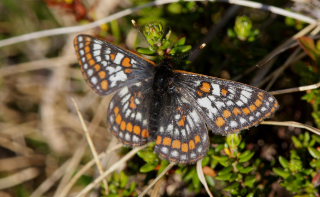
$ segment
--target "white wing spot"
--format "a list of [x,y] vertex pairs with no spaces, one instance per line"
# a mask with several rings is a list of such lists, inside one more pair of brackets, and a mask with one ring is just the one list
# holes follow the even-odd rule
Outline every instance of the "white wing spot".
[[214,104],[219,108],[217,109],[222,109],[220,108],[225,107],[225,103],[221,102],[215,102]]
[[97,62],[100,62],[102,60],[101,57],[102,56],[96,56],[95,58]]
[[195,158],[196,156],[196,155],[193,151],[190,155],[191,158]]
[[122,71],[120,72],[119,72],[110,76],[110,78],[109,78],[111,82],[110,87],[115,87],[118,81],[126,81],[127,79],[127,75]]
[[173,150],[171,153],[171,156],[174,157],[178,157],[179,156],[179,152],[177,150]]
[[83,66],[84,69],[88,69],[88,64],[86,62]]
[[233,106],[234,104],[234,102],[230,100],[229,101],[228,100],[226,104],[229,106]]
[[240,123],[243,124],[246,122],[247,122],[244,118],[240,118]]
[[247,98],[251,98],[251,95],[253,95],[249,92],[245,90],[242,90],[241,93],[243,95]]
[[98,80],[96,77],[92,77],[90,80],[92,84],[97,84]]
[[268,110],[264,107],[262,107],[261,110],[262,112],[266,112],[264,111]]
[[199,99],[198,100],[199,105],[207,109],[208,111],[207,116],[208,114],[209,118],[213,118],[213,114],[216,114],[217,113],[217,109],[213,107],[211,102],[208,97],[204,97]]
[[128,118],[131,113],[131,110],[129,109],[127,109],[125,115],[126,118]]
[[96,56],[100,55],[101,54],[101,50],[95,50],[94,52],[93,50],[93,55]]
[[169,153],[168,152],[168,148],[166,147],[161,147],[161,152],[165,154]]
[[139,138],[137,136],[133,135],[133,139],[132,137],[133,142],[139,142]]
[[162,132],[160,133],[164,132],[164,127],[162,125],[159,129],[159,132]]
[[93,44],[93,50],[98,50],[102,48],[103,47],[99,44]]
[[114,61],[115,64],[120,64],[124,56],[122,53],[117,53],[117,54]]
[[167,128],[168,131],[172,131],[173,129],[173,124],[169,124]]
[[114,121],[114,116],[112,115],[109,116],[109,121],[113,123]]
[[85,54],[84,50],[79,50],[80,55],[83,56]]
[[126,87],[124,88],[122,88],[118,94],[121,98],[122,97],[128,93],[128,88]]
[[273,102],[275,100],[271,97],[270,97],[267,99],[271,102]]
[[217,84],[211,84],[213,89],[212,93],[217,96],[220,96],[220,86]]
[[109,48],[108,48],[103,52],[106,54],[110,54],[111,53],[111,49]]
[[256,113],[256,117],[262,116],[261,115],[261,114],[262,113],[258,112]]
[[83,41],[83,37],[82,36],[78,36],[78,41],[81,42]]
[[184,154],[183,154],[180,156],[181,160],[187,160],[187,156]]
[[239,100],[235,103],[239,106],[243,106],[245,104],[241,101]]
[[128,133],[125,134],[125,139],[126,141],[130,141],[130,134]]
[[142,115],[139,111],[136,115],[136,120],[141,121],[142,119]]
[[198,148],[197,147],[197,152],[201,153],[202,151],[202,146],[200,144]]
[[105,68],[108,64],[107,63],[107,61],[102,61],[101,63]]
[[174,136],[177,137],[181,136],[180,135],[180,133],[178,129],[176,128],[174,132]]
[[83,48],[84,46],[83,42],[82,44],[81,42],[79,45],[79,48]]
[[93,69],[88,69],[87,71],[87,75],[90,76],[92,76],[94,72]]
[[248,103],[248,98],[247,98],[243,95],[241,95],[240,98],[241,101],[242,99],[243,103]]
[[144,120],[143,121],[142,123],[144,127],[145,126],[147,125],[147,120],[146,119]]
[[253,121],[254,119],[253,115],[252,117],[251,115],[249,118],[249,121]]
[[231,121],[230,124],[231,128],[232,126],[233,128],[238,126],[238,123],[235,121]]

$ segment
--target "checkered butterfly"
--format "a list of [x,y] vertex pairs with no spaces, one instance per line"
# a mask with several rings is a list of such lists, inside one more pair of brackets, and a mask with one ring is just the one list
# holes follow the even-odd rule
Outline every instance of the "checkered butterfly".
[[158,65],[140,56],[102,40],[86,35],[77,35],[74,40],[74,44],[83,75],[92,89],[100,95],[106,95],[115,92],[108,109],[108,125],[115,136],[123,143],[130,146],[140,146],[152,141],[156,141],[155,151],[162,157],[176,163],[193,163],[205,156],[209,147],[208,127],[215,133],[224,135],[236,132],[256,125],[264,119],[270,117],[279,106],[275,98],[267,92],[254,87],[236,82],[178,70],[173,70],[171,65],[165,62]]

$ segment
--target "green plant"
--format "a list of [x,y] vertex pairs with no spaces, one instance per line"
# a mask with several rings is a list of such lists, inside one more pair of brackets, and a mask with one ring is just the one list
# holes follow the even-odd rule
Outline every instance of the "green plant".
[[288,159],[282,156],[279,156],[279,162],[282,168],[278,167],[273,168],[274,173],[279,176],[283,179],[281,185],[291,192],[297,197],[304,196],[310,196],[310,197],[319,195],[319,181],[320,159],[320,153],[319,149],[320,141],[320,137],[316,135],[311,135],[311,137],[309,133],[299,134],[298,138],[293,135],[292,140],[295,148],[290,151],[290,158]]
[[255,41],[256,38],[259,34],[261,32],[257,29],[253,28],[253,26],[252,22],[250,18],[246,16],[238,16],[236,19],[233,29],[228,29],[228,35],[233,38],[237,38],[242,41],[247,41],[251,42]]

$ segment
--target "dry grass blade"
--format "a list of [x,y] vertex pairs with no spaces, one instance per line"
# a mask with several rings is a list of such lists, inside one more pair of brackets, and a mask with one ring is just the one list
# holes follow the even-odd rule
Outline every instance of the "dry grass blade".
[[41,185],[35,190],[33,192],[30,196],[31,197],[39,197],[43,196],[43,194],[51,188],[62,176],[65,172],[68,166],[69,166],[70,160],[69,160],[62,165],[56,170],[55,171],[51,176],[41,183]]
[[[97,153],[91,138],[87,127],[84,121],[83,116],[82,116],[78,106],[75,100],[72,97],[72,101],[75,107],[79,118],[88,143],[91,151],[94,157],[94,159],[98,168],[100,174],[103,174],[103,168],[98,156],[98,153]],[[106,180],[101,181],[103,182],[106,194],[108,194],[108,185]]]
[[[68,196],[67,195],[68,193],[72,187],[81,176],[89,169],[95,164],[95,160],[93,159],[89,162],[78,171],[72,178],[65,187],[65,188],[62,189],[60,193],[60,197]],[[104,153],[100,153],[98,157],[100,159],[104,157],[108,154],[122,147],[123,145],[121,144],[119,144],[113,147],[109,150]]]
[[[51,36],[66,34],[79,32],[94,28],[109,22],[131,14],[140,10],[144,8],[172,3],[178,2],[181,0],[157,0],[152,2],[138,6],[133,8],[129,8],[94,22],[85,25],[69,27],[58,28],[54,29],[35,32],[2,40],[0,42],[0,47],[2,47],[34,39]],[[224,2],[232,4],[239,5],[247,7],[255,8],[272,12],[272,13],[293,18],[307,23],[313,24],[317,23],[317,20],[306,16],[273,6],[263,4],[256,2],[249,1],[243,0],[187,0],[190,1],[195,1]]]
[[12,151],[18,154],[26,155],[30,155],[34,153],[34,151],[28,147],[14,141],[7,138],[3,137],[0,136],[0,146]]
[[146,145],[139,147],[135,148],[128,153],[124,156],[118,161],[115,163],[107,170],[101,175],[93,182],[82,190],[76,197],[78,197],[82,196],[86,194],[98,184],[106,177],[111,173],[121,166],[121,164],[125,163],[128,160],[132,157],[139,151],[145,148],[148,145]]
[[6,66],[0,68],[0,78],[3,77],[11,75],[25,72],[30,71],[48,68],[52,68],[62,66],[66,66],[68,65],[64,64],[66,58],[67,59],[74,58],[74,62],[75,60],[74,55],[71,57],[65,57],[65,56],[45,59],[27,62],[14,65]]
[[303,124],[298,122],[292,121],[286,121],[282,122],[276,121],[264,121],[260,124],[269,125],[286,126],[300,128],[308,130],[314,133],[315,134],[320,135],[320,130],[311,126]]
[[45,162],[45,157],[42,155],[31,155],[27,156],[19,156],[1,159],[0,160],[0,171],[11,171],[24,168],[38,166],[44,166]]
[[70,160],[67,167],[64,172],[63,177],[58,186],[58,187],[55,192],[54,197],[60,197],[60,192],[64,186],[68,183],[79,164],[82,158],[87,147],[87,146],[83,145],[85,144],[85,140],[84,139],[78,144],[80,144],[73,155],[73,156]]
[[[296,39],[299,37],[306,35],[312,31],[318,25],[314,24],[311,24],[306,27],[291,37],[283,43],[277,47],[270,53],[264,58],[255,65],[249,68],[242,74],[237,76],[238,77],[233,78],[233,80],[238,80],[243,77],[255,70],[256,68],[261,67],[264,65],[265,65],[273,59],[278,55],[290,48],[298,45],[295,40]],[[255,82],[257,82],[261,81],[260,80],[256,78],[253,78],[251,84],[254,85],[259,84]],[[257,77],[262,77],[257,75]],[[269,80],[268,78],[267,82]]]
[[206,191],[210,197],[213,197],[213,195],[209,189],[209,188],[204,175],[202,165],[202,159],[198,161],[196,165],[198,177],[201,182],[204,186],[206,190]]
[[273,95],[277,95],[291,93],[304,91],[320,88],[320,82],[310,85],[304,86],[301,86],[299,87],[286,89],[274,91],[268,92]]
[[153,180],[143,192],[140,193],[138,197],[142,197],[147,194],[147,193],[161,178],[175,165],[177,164],[174,163],[170,163],[157,177]]
[[3,178],[0,179],[0,189],[4,189],[12,187],[18,185],[22,183],[30,180],[33,179],[39,175],[39,170],[36,168],[27,168],[7,177]]

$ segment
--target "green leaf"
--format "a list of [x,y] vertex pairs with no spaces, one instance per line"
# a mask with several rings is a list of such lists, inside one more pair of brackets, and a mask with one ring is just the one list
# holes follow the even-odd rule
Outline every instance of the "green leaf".
[[128,184],[129,178],[123,171],[121,172],[120,173],[120,187],[122,188],[126,188],[124,187]]
[[140,172],[144,173],[149,172],[153,170],[157,167],[158,164],[150,163],[148,163],[144,165],[140,168]]
[[308,147],[308,150],[312,157],[314,157],[316,159],[320,159],[320,151],[317,150],[317,149],[310,147]]
[[229,173],[221,174],[219,173],[217,177],[216,175],[216,179],[219,180],[227,181],[228,179],[228,182],[233,174],[232,172],[227,172]]
[[249,150],[245,151],[244,153],[240,154],[239,158],[239,162],[241,162],[241,163],[249,161],[254,155],[254,152],[253,152]]
[[320,52],[316,47],[313,39],[309,37],[299,37],[298,40],[300,45],[308,55],[311,58],[316,62],[320,55]]
[[231,135],[227,135],[226,139],[226,143],[229,144],[227,145],[233,149],[237,148],[241,142],[242,138],[242,136],[238,134],[229,134]]
[[289,161],[284,158],[285,157],[279,156],[279,161],[283,168],[285,168],[285,169],[289,168]]
[[157,155],[153,152],[147,150],[145,151],[144,149],[143,151],[139,151],[138,154],[138,156],[144,160],[145,162],[149,163],[153,163],[158,161],[158,159]]
[[290,175],[290,173],[286,171],[279,168],[273,168],[273,172],[282,177],[285,179],[289,177]]
[[240,189],[239,190],[240,184],[236,182],[237,183],[234,183],[229,186],[225,188],[224,187],[224,191],[230,192],[231,194],[236,195],[239,193]]
[[303,144],[304,146],[308,146],[309,140],[310,140],[310,136],[309,132],[305,132],[304,135]]
[[177,46],[181,46],[185,44],[186,40],[186,37],[183,37],[179,39],[176,44]]
[[256,177],[254,176],[247,176],[245,179],[244,185],[245,184],[247,186],[251,188],[253,187],[255,182],[256,182]]
[[234,167],[231,166],[227,167],[222,170],[217,174],[222,175],[223,175],[227,174],[231,172],[233,168]]
[[315,159],[311,161],[310,164],[313,168],[320,168],[320,160],[319,159]]
[[292,136],[292,140],[296,148],[301,148],[304,146],[302,144],[296,136]]
[[137,48],[137,52],[138,52],[145,55],[153,55],[157,52],[155,50],[148,48]]
[[252,172],[254,169],[254,167],[253,166],[245,167],[242,166],[238,168],[239,172],[245,174]]
[[171,49],[170,54],[180,53],[184,53],[190,51],[192,47],[189,45],[182,45],[184,46],[179,46],[172,48],[172,51]]

